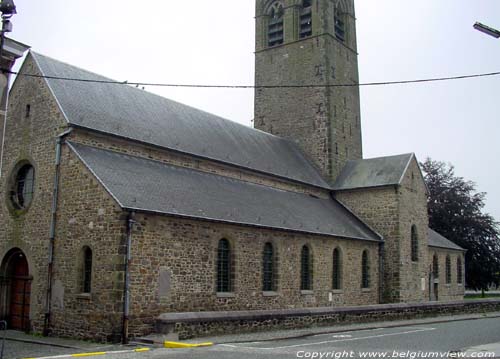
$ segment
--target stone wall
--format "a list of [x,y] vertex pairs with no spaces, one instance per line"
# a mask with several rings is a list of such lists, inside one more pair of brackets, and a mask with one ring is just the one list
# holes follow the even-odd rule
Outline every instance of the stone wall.
[[[132,234],[131,297],[131,334],[140,335],[151,331],[156,318],[160,313],[175,312],[252,310],[373,304],[378,302],[378,255],[379,243],[291,233],[240,226],[166,217],[156,217],[145,215],[136,215],[138,223]],[[231,293],[216,293],[216,260],[218,241],[223,238],[229,240],[232,251],[233,269],[233,289]],[[262,292],[262,255],[265,242],[271,242],[276,252],[277,287],[275,292]],[[312,251],[313,265],[313,280],[312,291],[300,291],[300,252],[303,245],[308,245]],[[342,290],[332,291],[332,262],[333,250],[338,247],[342,251]],[[361,255],[363,250],[369,250],[370,272],[370,289],[361,289]]]
[[281,329],[296,329],[314,326],[330,326],[340,324],[367,323],[371,322],[418,319],[432,317],[491,312],[496,312],[500,310],[500,300],[477,300],[436,303],[408,304],[392,304],[352,307],[338,308],[320,308],[300,310],[276,311],[235,312],[225,313],[191,313],[165,314],[158,318],[156,325],[158,332],[178,334],[180,339],[186,339],[219,334],[253,332]]
[[[429,293],[428,226],[426,187],[416,160],[414,157],[405,172],[400,184],[380,187],[341,191],[335,192],[335,197],[353,211],[364,221],[385,238],[384,246],[383,301],[387,303],[396,302],[411,302],[428,300]],[[415,226],[418,239],[418,259],[414,261],[411,254],[411,235],[413,226]]]
[[[400,301],[405,302],[418,302],[428,300],[429,296],[428,278],[429,270],[428,247],[428,225],[427,202],[427,190],[417,162],[414,157],[410,163],[398,188],[399,224],[400,242],[400,262],[399,266],[400,278]],[[412,260],[411,249],[411,244],[412,226],[415,226],[418,244],[417,261]]]
[[[122,333],[124,274],[126,235],[126,216],[121,209],[95,178],[68,147],[64,145],[62,153],[60,177],[59,203],[55,244],[52,303],[52,328],[55,335],[66,336],[105,341],[119,340]],[[91,291],[85,294],[83,287],[83,275],[84,247],[91,248],[92,255]]]
[[[18,76],[10,92],[9,110],[6,129],[3,172],[0,181],[0,255],[3,261],[8,251],[17,248],[22,250],[28,262],[29,272],[32,277],[31,286],[30,325],[36,332],[41,332],[44,322],[45,302],[48,267],[48,256],[49,234],[55,165],[55,153],[56,137],[65,129],[65,121],[59,111],[56,103],[52,98],[44,80],[37,78]],[[13,189],[17,169],[24,163],[29,163],[35,168],[35,184],[32,202],[26,210],[18,210],[12,205],[10,193]],[[40,74],[29,55],[20,72]],[[8,314],[8,308],[0,308],[1,313]],[[8,273],[0,273],[4,276]],[[29,104],[29,114],[27,109]]]
[[396,186],[364,189],[345,191],[340,191],[335,193],[335,198],[344,204],[350,209],[366,223],[385,238],[384,247],[383,266],[384,268],[382,288],[384,302],[398,302],[400,299],[400,293],[399,289],[401,285],[399,273],[399,268],[401,248],[400,236],[398,195]]
[[[435,247],[429,247],[428,251],[429,265],[429,271],[431,271],[433,258],[436,254],[438,261],[439,274],[437,278],[432,277],[432,299],[435,300],[437,295],[437,300],[454,300],[463,298],[465,294],[465,257],[463,252],[459,251]],[[461,258],[462,264],[462,283],[458,283],[457,258]],[[450,257],[450,271],[451,276],[449,284],[446,281],[446,257]]]

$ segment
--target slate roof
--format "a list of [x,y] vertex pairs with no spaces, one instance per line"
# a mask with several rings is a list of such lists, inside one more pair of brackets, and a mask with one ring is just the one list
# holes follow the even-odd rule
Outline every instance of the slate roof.
[[[131,139],[201,157],[207,158],[325,188],[331,188],[294,142],[233,122],[211,114],[147,92],[128,85],[118,84],[69,81],[47,78],[46,80],[69,124]],[[102,81],[114,81],[104,77],[36,53],[30,52],[43,75],[47,76]]]
[[338,178],[333,186],[333,190],[344,190],[392,185],[399,185],[409,165],[411,160],[415,154],[406,154],[368,159],[355,160],[347,162]]
[[71,148],[119,204],[124,209],[233,223],[301,232],[375,241],[381,241],[380,237],[333,199],[320,199],[309,195],[280,190],[183,167],[179,167],[155,161],[69,142]]
[[440,234],[430,228],[428,230],[428,246],[461,251],[467,251],[446,238]]

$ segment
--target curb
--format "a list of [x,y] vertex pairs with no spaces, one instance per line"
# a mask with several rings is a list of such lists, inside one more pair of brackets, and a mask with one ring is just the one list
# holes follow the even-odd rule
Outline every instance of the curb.
[[22,358],[25,359],[49,359],[64,358],[85,357],[98,356],[110,354],[118,354],[135,353],[146,352],[150,350],[150,348],[137,348],[139,349],[129,350],[118,351],[100,352],[93,352],[83,353],[73,354],[61,355],[44,357],[32,358]]
[[170,348],[174,349],[185,348],[209,347],[214,345],[215,344],[211,342],[199,343],[187,343],[175,342],[165,341],[163,344],[164,348]]

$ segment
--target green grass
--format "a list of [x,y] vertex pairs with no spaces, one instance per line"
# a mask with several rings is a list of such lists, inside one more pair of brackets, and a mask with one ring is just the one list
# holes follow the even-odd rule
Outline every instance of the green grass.
[[465,299],[475,299],[500,298],[500,294],[490,294],[486,292],[484,296],[484,297],[479,293],[480,294],[475,294],[465,295]]

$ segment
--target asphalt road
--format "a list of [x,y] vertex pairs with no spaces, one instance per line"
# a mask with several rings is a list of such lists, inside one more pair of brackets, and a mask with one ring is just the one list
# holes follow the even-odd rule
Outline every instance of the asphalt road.
[[[429,358],[429,353],[437,353],[435,358],[446,358],[449,352],[463,351],[469,348],[492,343],[500,343],[500,317],[442,323],[424,324],[391,328],[379,328],[367,330],[360,330],[331,334],[321,334],[302,338],[243,343],[227,343],[205,348],[187,349],[152,349],[148,352],[124,354],[110,354],[97,357],[111,359],[190,358],[216,359],[235,358],[249,359],[260,358],[304,358],[327,359],[373,358],[397,359],[408,359]],[[16,343],[7,341],[5,358],[37,357],[60,354],[74,353],[75,351],[62,348],[53,348],[41,346],[37,348],[23,343],[18,343],[23,352],[15,350]]]

